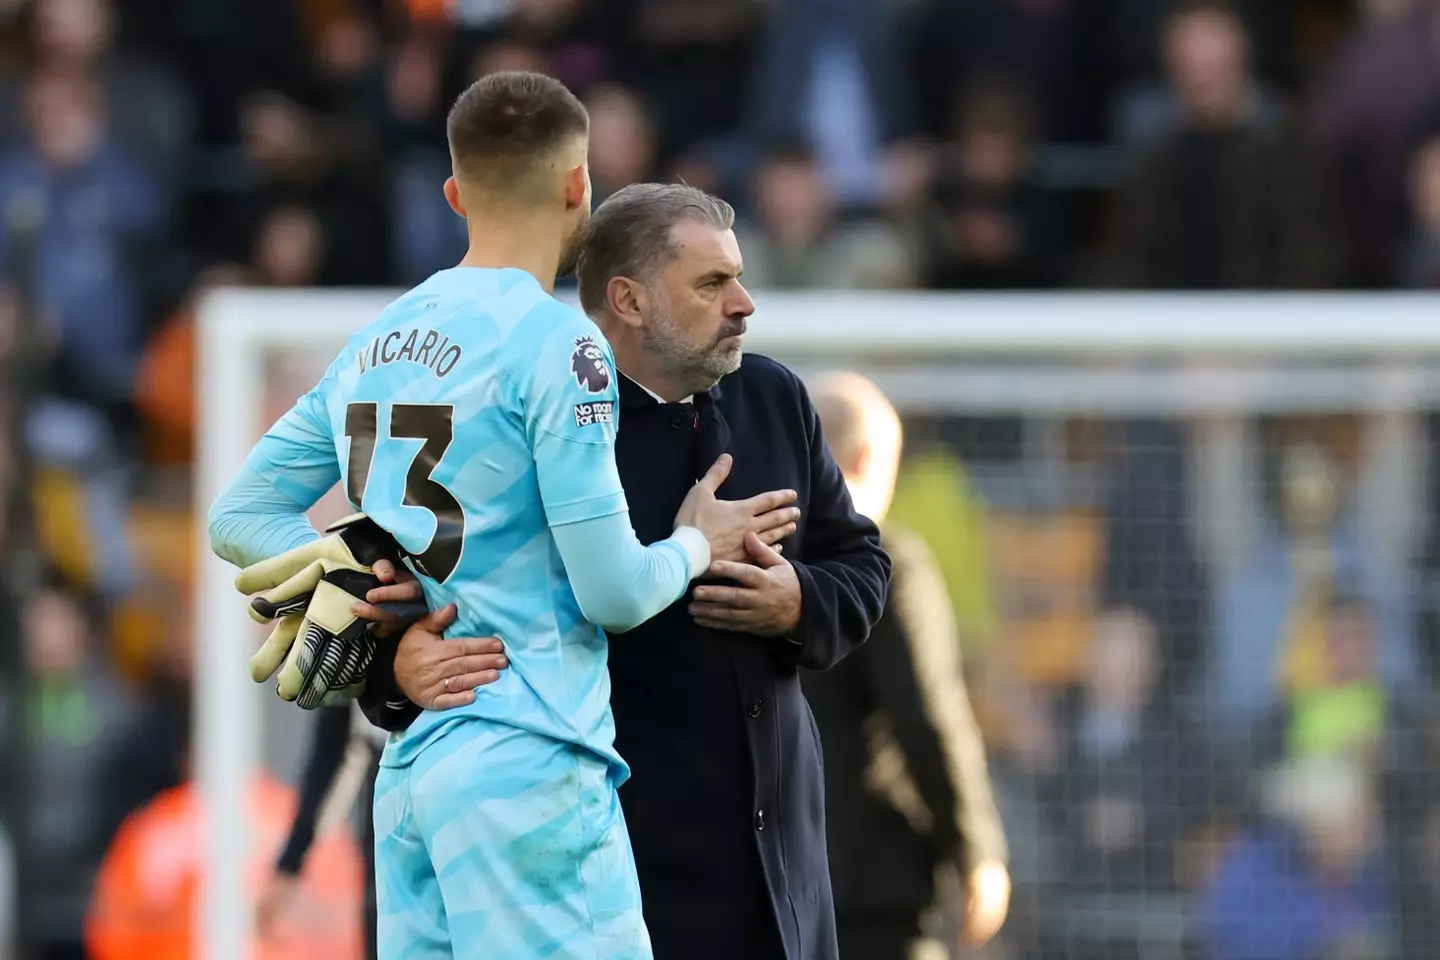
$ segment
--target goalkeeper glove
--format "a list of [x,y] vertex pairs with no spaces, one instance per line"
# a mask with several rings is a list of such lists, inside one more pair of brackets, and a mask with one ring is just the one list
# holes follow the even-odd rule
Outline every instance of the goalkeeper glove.
[[[242,570],[236,581],[237,590],[253,597],[250,606],[251,617],[263,624],[278,621],[272,633],[250,661],[252,679],[262,683],[278,672],[276,692],[282,699],[295,702],[303,709],[313,709],[335,701],[338,695],[353,697],[360,695],[375,650],[368,623],[351,612],[352,605],[381,583],[370,568],[377,560],[388,559],[398,566],[401,550],[390,535],[362,513],[333,523],[320,539]],[[384,605],[392,614],[423,614],[423,604]]]

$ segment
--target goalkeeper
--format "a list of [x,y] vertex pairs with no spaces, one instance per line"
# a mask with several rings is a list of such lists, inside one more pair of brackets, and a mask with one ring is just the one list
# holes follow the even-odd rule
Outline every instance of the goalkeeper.
[[[386,745],[376,786],[375,815],[380,958],[623,960],[651,957],[630,846],[616,792],[629,770],[614,748],[604,628],[625,631],[667,607],[716,559],[743,559],[745,535],[785,527],[795,519],[793,491],[776,491],[733,503],[715,499],[731,465],[724,455],[693,488],[679,510],[673,537],[645,548],[634,535],[614,459],[618,391],[608,344],[588,318],[551,297],[555,276],[572,268],[589,218],[588,116],[564,85],[536,74],[502,73],[482,78],[459,98],[446,122],[454,175],[444,186],[448,202],[467,219],[471,246],[460,266],[437,274],[390,305],[342,351],[319,384],[269,431],[210,514],[210,532],[216,553],[244,567],[241,586],[266,590],[252,609],[281,623],[255,667],[258,674],[282,661],[282,692],[309,703],[359,681],[369,649],[348,611],[385,555],[380,529],[393,535],[420,578],[428,608],[458,613],[456,633],[503,637],[509,666],[466,707],[423,715]],[[369,518],[352,519],[318,545],[304,513],[343,476],[349,502]]]

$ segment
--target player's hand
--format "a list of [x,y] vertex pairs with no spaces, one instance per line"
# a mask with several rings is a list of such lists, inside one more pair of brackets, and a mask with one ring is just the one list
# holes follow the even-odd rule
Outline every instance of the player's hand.
[[776,637],[789,635],[799,625],[802,609],[802,597],[799,581],[792,565],[754,534],[746,534],[745,545],[753,564],[721,560],[712,563],[709,573],[715,577],[736,581],[738,586],[701,585],[695,588],[689,610],[697,624],[704,627]]
[[363,601],[357,601],[351,609],[354,615],[371,623],[373,631],[379,636],[388,636],[426,616],[429,612],[425,606],[423,591],[417,577],[404,565],[382,559],[372,565],[372,572],[382,585],[368,591]]
[[394,669],[398,686],[410,701],[425,709],[444,710],[468,705],[476,699],[475,688],[495,682],[508,664],[500,638],[443,638],[443,631],[453,623],[457,611],[453,604],[433,613],[407,629],[398,646]]
[[261,940],[273,940],[279,935],[280,927],[285,915],[297,899],[301,886],[300,877],[277,872],[272,876],[261,894],[256,911],[256,930]]
[[688,493],[675,518],[675,526],[689,526],[698,529],[709,541],[712,560],[743,561],[747,559],[745,537],[753,533],[766,545],[775,543],[794,532],[801,511],[791,505],[798,498],[794,490],[769,491],[741,501],[724,501],[716,498],[716,492],[728,476],[733,465],[733,457],[724,453]]
[[985,861],[976,866],[965,880],[965,917],[959,939],[962,946],[973,947],[985,944],[1001,929],[1007,916],[1011,892],[1011,882],[1006,866],[998,861]]
[[252,678],[259,683],[278,673],[276,689],[281,698],[312,710],[340,696],[359,696],[375,649],[367,622],[356,617],[351,608],[356,600],[381,585],[371,566],[383,560],[398,561],[399,547],[390,535],[362,513],[334,523],[321,538],[242,570],[235,581],[238,591],[253,596],[249,613],[256,621],[277,623],[269,638],[250,661]]

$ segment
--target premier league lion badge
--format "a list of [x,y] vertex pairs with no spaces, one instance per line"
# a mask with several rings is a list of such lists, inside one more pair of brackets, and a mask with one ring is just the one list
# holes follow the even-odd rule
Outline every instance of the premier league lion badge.
[[589,394],[600,394],[607,390],[611,383],[611,373],[603,352],[592,337],[582,337],[575,340],[576,347],[571,359],[571,368],[578,385],[584,388]]

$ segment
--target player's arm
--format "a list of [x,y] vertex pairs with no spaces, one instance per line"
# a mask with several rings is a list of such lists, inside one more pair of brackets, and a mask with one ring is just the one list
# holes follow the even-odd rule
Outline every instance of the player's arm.
[[693,527],[678,527],[672,537],[646,547],[635,536],[615,460],[615,443],[619,408],[618,391],[609,346],[587,323],[566,324],[547,338],[521,386],[521,402],[545,514],[578,604],[588,620],[611,632],[626,632],[668,607],[684,593],[691,579],[708,569],[711,547],[705,535]]
[[298,401],[253,448],[239,472],[209,510],[208,527],[212,548],[219,557],[245,568],[316,540],[319,536],[307,518],[307,512],[340,478],[340,468],[322,392],[324,381]]

